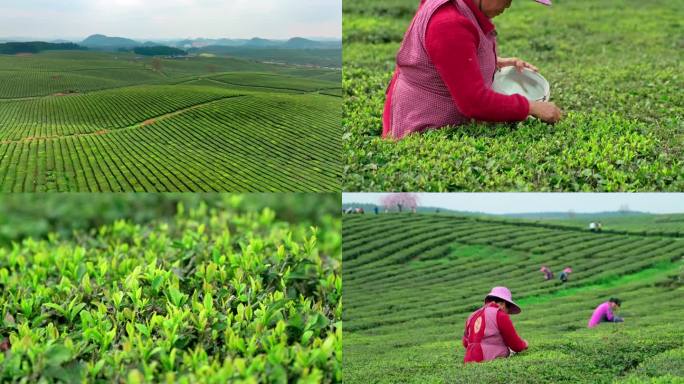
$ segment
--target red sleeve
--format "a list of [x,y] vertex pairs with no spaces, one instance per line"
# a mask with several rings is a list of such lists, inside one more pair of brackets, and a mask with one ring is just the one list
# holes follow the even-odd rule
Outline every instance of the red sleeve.
[[528,346],[527,342],[521,339],[518,335],[510,319],[509,315],[502,311],[497,311],[497,325],[500,332],[506,345],[515,352],[519,352],[527,348]]
[[467,19],[460,14],[452,4],[446,3],[433,14],[428,24],[425,39],[427,53],[450,92],[452,98],[457,107],[465,116],[482,121],[500,122],[509,121],[521,121],[526,119],[529,113],[529,103],[526,98],[520,95],[507,95],[499,94],[486,87],[477,58],[477,47],[479,43],[479,36],[475,26]]

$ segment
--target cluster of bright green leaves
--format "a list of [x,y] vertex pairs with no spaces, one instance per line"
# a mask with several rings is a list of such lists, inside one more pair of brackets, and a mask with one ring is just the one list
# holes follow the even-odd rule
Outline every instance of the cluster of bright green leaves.
[[0,331],[8,350],[0,356],[0,380],[26,382],[74,381],[181,382],[308,383],[341,381],[341,244],[339,219],[325,216],[317,228],[275,221],[275,212],[267,208],[261,211],[217,210],[202,204],[189,210],[180,206],[174,219],[144,225],[121,221],[102,226],[95,233],[82,234],[71,240],[60,240],[56,235],[44,240],[27,239],[9,249],[0,249],[0,306],[3,319]]
[[176,193],[154,194],[123,193],[113,194],[106,193],[94,194],[45,194],[9,194],[0,199],[0,246],[7,246],[26,237],[43,238],[54,232],[63,237],[69,237],[76,231],[87,230],[122,219],[137,223],[143,223],[154,219],[163,220],[173,217],[180,202],[187,208],[193,208],[204,202],[209,208],[236,210],[242,212],[257,210],[268,207],[276,212],[276,218],[283,221],[298,223],[305,221],[317,226],[326,216],[339,212],[339,194],[215,194],[198,193],[188,194]]

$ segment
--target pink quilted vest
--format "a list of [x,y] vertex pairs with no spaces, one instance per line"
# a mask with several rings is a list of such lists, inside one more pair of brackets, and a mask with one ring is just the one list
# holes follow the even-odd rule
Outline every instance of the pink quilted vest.
[[[497,314],[499,308],[489,306],[484,307],[484,315],[485,333],[480,343],[483,354],[483,361],[488,361],[500,357],[508,357],[510,353],[508,346],[505,343],[498,329],[497,322]],[[469,324],[473,317],[481,311],[479,310],[471,314],[467,322]]]
[[463,16],[469,19],[477,29],[480,41],[477,54],[481,72],[487,86],[490,87],[496,70],[496,33],[493,29],[488,35],[483,32],[475,16],[464,0],[427,0],[417,13],[407,31],[397,56],[397,70],[394,83],[391,89],[390,131],[389,136],[397,139],[414,132],[420,132],[430,128],[438,128],[447,125],[461,125],[469,120],[458,109],[450,95],[448,88],[441,79],[430,59],[425,48],[425,36],[429,20],[439,7],[448,2],[452,2]]

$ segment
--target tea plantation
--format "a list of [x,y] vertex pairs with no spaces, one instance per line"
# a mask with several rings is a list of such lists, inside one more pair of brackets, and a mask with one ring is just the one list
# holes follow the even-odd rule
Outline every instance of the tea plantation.
[[[684,258],[684,232],[663,236],[639,232],[593,233],[581,228],[565,228],[527,221],[431,214],[391,214],[347,216],[343,220],[345,298],[344,381],[351,383],[547,383],[684,383]],[[467,316],[481,305],[492,286],[509,286],[523,313],[511,317],[520,336],[529,342],[530,348],[509,358],[478,364],[463,365],[464,350],[461,340]],[[624,323],[604,323],[593,329],[586,328],[594,307],[614,296],[624,300],[618,314],[626,319]],[[557,273],[555,279],[546,282],[538,269],[545,264]],[[568,265],[574,270],[564,285],[557,278],[560,271]]]
[[680,236],[684,235],[684,214],[662,214],[656,215],[633,213],[625,213],[621,214],[608,216],[599,214],[593,215],[585,214],[574,217],[558,218],[548,218],[539,220],[540,223],[547,224],[567,226],[578,228],[587,229],[588,225],[591,221],[600,221],[604,231],[619,233],[623,231],[662,236]]
[[419,4],[420,0],[349,0],[344,2],[343,32],[344,36],[344,80],[343,134],[344,160],[343,190],[348,191],[500,191],[504,190],[569,191],[680,191],[684,186],[684,80],[684,1],[680,0],[616,0],[608,4],[589,0],[557,1],[549,8],[530,1],[515,1],[507,11],[493,20],[498,30],[498,54],[503,57],[519,57],[537,66],[551,84],[551,98],[567,115],[555,127],[532,119],[518,124],[475,124],[438,130],[396,142],[380,139],[385,92],[395,67],[395,58],[404,34]]
[[276,220],[273,209],[252,210],[238,197],[228,197],[229,205],[222,209],[201,204],[190,210],[180,204],[174,217],[137,224],[123,219],[66,237],[54,234],[38,239],[29,238],[0,249],[0,352],[0,381],[30,383],[65,382],[268,383],[312,383],[341,381],[341,219],[327,214],[319,218],[317,227],[311,227],[303,220],[293,223]]
[[0,190],[6,192],[79,191],[83,192],[128,191],[167,192],[258,191],[338,191],[341,183],[340,136],[341,72],[335,70],[255,63],[227,57],[143,58],[127,53],[50,51],[28,56],[0,55]]

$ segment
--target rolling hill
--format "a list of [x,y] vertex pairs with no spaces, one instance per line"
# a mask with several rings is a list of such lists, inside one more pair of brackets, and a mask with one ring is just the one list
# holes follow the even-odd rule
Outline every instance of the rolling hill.
[[148,58],[126,52],[78,51],[48,51],[28,56],[0,55],[0,190],[7,192],[37,191],[167,191],[339,191],[340,164],[338,154],[340,149],[341,71],[259,63],[225,57]]
[[[684,238],[660,236],[646,220],[641,230],[622,233],[593,233],[578,227],[557,227],[532,222],[429,214],[347,215],[343,220],[343,276],[345,283],[345,321],[344,364],[345,382],[352,383],[474,383],[537,383],[541,382],[572,383],[674,383],[684,377],[684,332],[682,327],[684,284]],[[462,365],[464,350],[460,341],[466,317],[480,305],[492,286],[508,286],[524,311],[512,318],[519,334],[530,343],[529,350],[506,359],[486,363]],[[624,300],[619,314],[625,318],[625,323],[600,325],[597,329],[587,329],[586,324],[594,308],[613,295]],[[562,284],[557,280],[545,281],[538,270],[542,264],[557,272],[569,265],[574,271],[568,283]]]
[[88,37],[80,43],[82,45],[86,47],[91,48],[114,50],[122,48],[130,49],[142,45],[142,43],[136,41],[131,39],[119,37],[111,37],[99,34],[95,34]]

